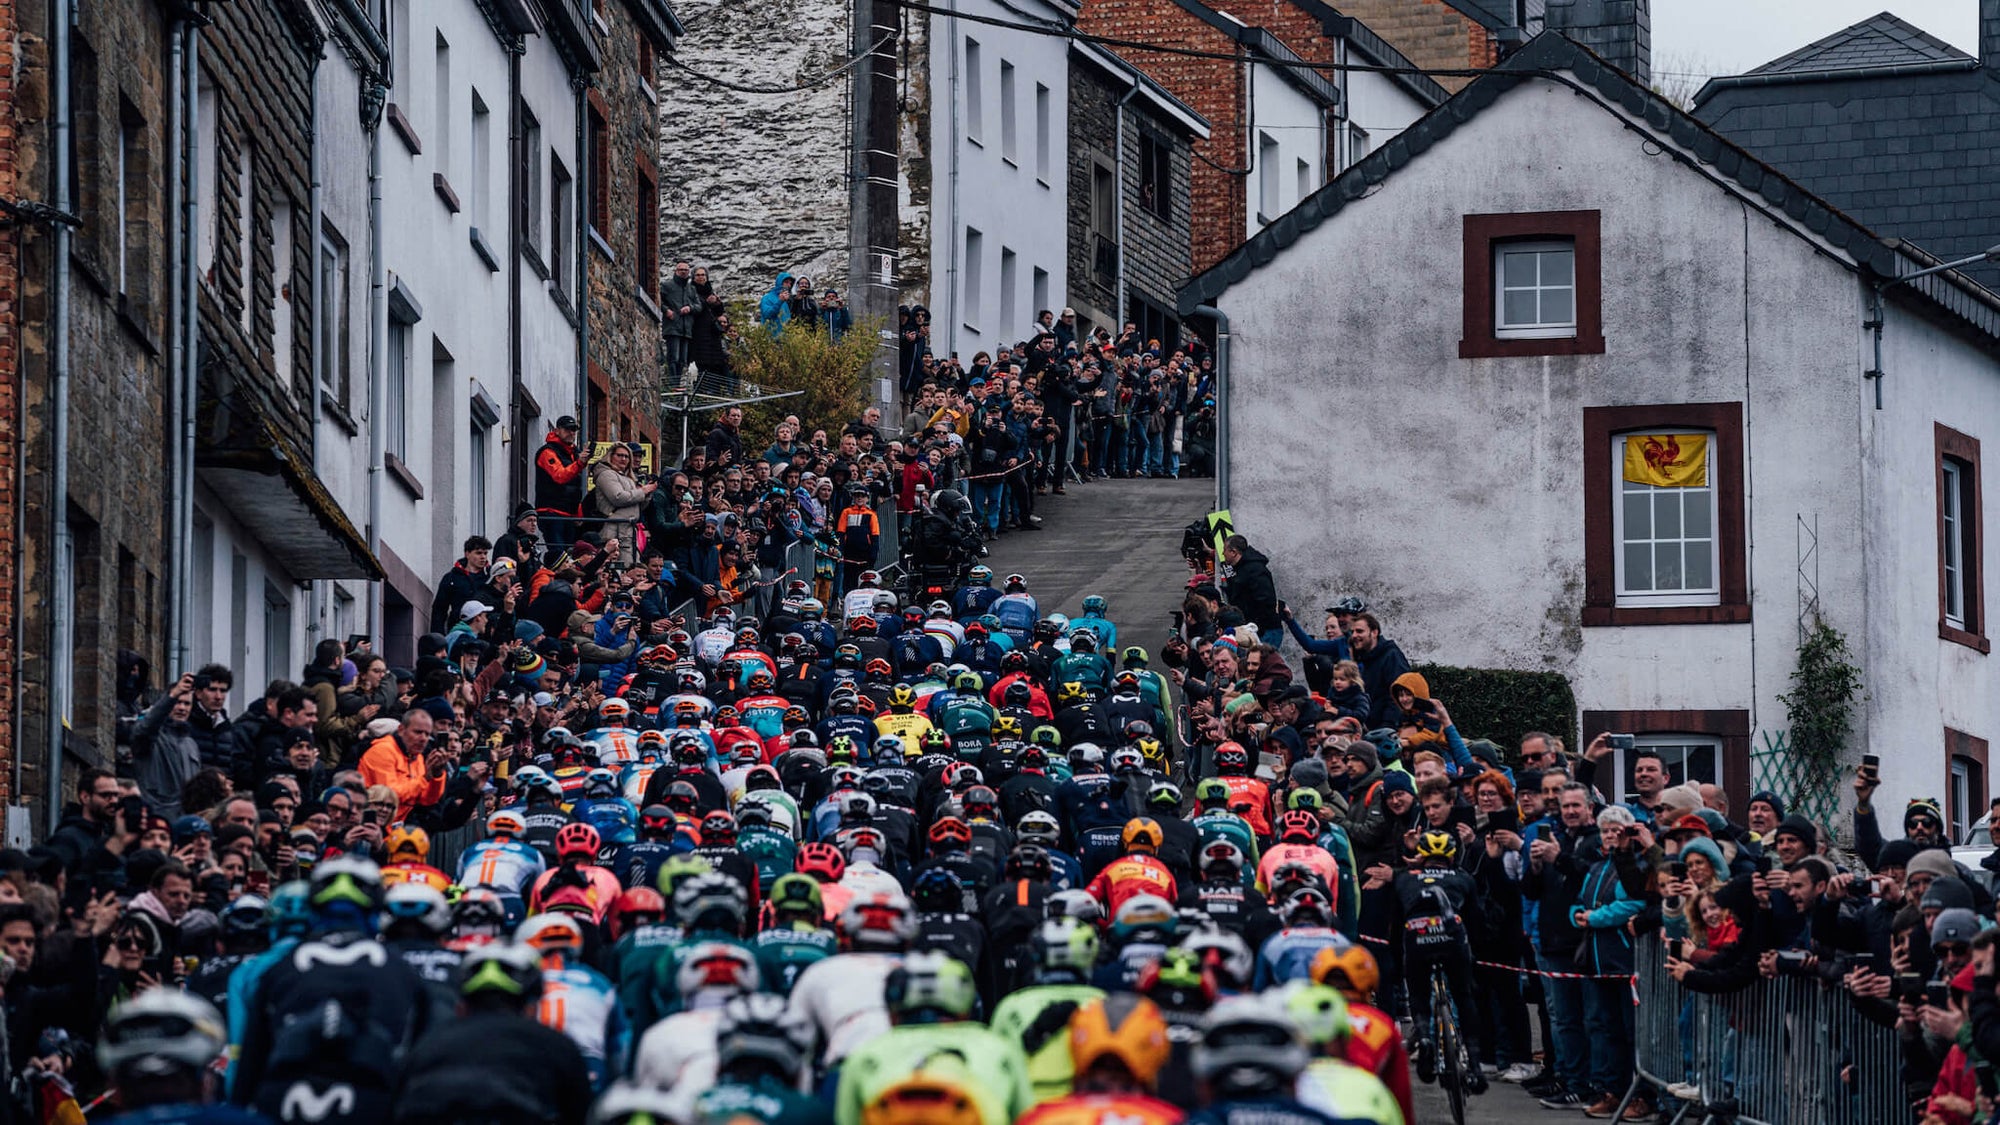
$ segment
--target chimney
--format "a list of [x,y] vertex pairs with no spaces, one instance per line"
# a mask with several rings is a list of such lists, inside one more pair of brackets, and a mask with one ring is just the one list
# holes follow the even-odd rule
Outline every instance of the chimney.
[[1979,0],[1979,54],[1982,64],[1989,69],[2000,71],[2000,0]]
[[[1650,0],[1546,0],[1545,29],[1559,32],[1603,58],[1643,86],[1650,86]],[[1982,10],[2000,12],[2000,0],[1981,0]]]

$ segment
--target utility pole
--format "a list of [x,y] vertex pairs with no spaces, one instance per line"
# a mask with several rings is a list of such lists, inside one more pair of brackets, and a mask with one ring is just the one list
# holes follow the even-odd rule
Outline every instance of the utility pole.
[[868,396],[893,417],[896,393],[894,357],[897,353],[897,322],[899,214],[898,205],[898,34],[896,6],[886,0],[854,0],[850,52],[867,58],[852,71],[850,166],[850,223],[849,284],[850,304],[857,320],[879,318],[883,324],[882,345],[869,369],[874,380]]

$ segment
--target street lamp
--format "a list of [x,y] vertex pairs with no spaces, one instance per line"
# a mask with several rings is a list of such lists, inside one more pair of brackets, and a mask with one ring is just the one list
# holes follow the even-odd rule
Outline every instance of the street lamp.
[[1863,324],[1873,332],[1874,367],[1863,375],[1875,382],[1875,409],[1882,410],[1882,340],[1884,321],[1883,293],[1889,288],[1954,269],[2000,259],[2000,245],[1995,245],[1980,253],[1930,267],[1875,284],[1872,291],[1870,319]]

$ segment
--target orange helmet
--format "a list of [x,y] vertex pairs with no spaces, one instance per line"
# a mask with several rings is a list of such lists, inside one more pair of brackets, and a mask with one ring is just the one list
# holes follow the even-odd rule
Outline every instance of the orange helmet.
[[1310,977],[1314,983],[1333,987],[1351,1002],[1369,1003],[1379,983],[1379,968],[1373,955],[1361,944],[1348,944],[1343,947],[1330,947],[1319,950],[1310,965]]
[[926,1061],[922,1069],[879,1093],[861,1112],[861,1125],[980,1125],[984,1117],[980,1106],[970,1093],[977,1081],[961,1065],[937,1064]]
[[1158,822],[1151,818],[1140,817],[1129,820],[1123,829],[1122,838],[1123,847],[1127,853],[1142,852],[1156,855],[1164,841],[1164,833]]
[[1159,1072],[1171,1056],[1167,1025],[1155,1002],[1135,993],[1120,992],[1095,1000],[1076,1010],[1070,1022],[1070,1041],[1075,1074],[1080,1078],[1105,1061],[1114,1061],[1148,1089],[1153,1089]]
[[931,844],[941,846],[948,843],[960,847],[967,847],[971,844],[972,836],[970,829],[964,822],[956,817],[948,816],[941,818],[933,824],[928,834]]
[[419,827],[399,824],[389,830],[385,842],[386,855],[391,862],[404,861],[425,862],[430,850],[430,840],[427,832]]

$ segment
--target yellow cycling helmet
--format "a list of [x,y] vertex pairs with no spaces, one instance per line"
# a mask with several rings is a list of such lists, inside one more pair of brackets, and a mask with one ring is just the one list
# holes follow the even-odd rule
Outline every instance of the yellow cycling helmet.
[[1310,965],[1310,977],[1313,983],[1330,986],[1341,992],[1350,1003],[1369,1003],[1379,984],[1380,974],[1376,960],[1363,944],[1347,944],[1344,948],[1329,947],[1318,951]]
[[1141,817],[1128,820],[1122,832],[1122,844],[1127,853],[1140,852],[1156,854],[1164,842],[1163,830],[1158,822],[1152,818]]
[[420,827],[397,825],[389,830],[385,842],[385,853],[390,861],[413,860],[420,863],[427,859],[430,848],[430,840],[427,832]]
[[1419,858],[1425,860],[1443,860],[1455,862],[1459,855],[1459,842],[1457,836],[1450,831],[1431,829],[1421,833],[1416,843],[1416,853]]
[[892,708],[900,710],[914,707],[916,697],[914,689],[910,685],[904,684],[898,684],[891,688],[887,698],[888,705]]
[[1158,1075],[1171,1055],[1167,1024],[1158,1007],[1151,1000],[1134,993],[1119,992],[1092,1001],[1077,1009],[1070,1020],[1070,1044],[1075,1075],[1084,1075],[1104,1062],[1114,1061],[1148,1090],[1154,1089]]

